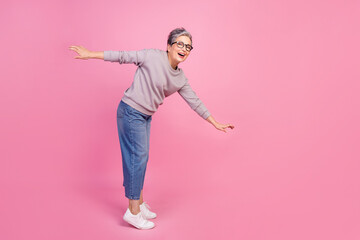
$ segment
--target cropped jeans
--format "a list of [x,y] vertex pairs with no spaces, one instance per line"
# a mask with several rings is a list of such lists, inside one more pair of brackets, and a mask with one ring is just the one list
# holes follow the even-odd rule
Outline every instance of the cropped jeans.
[[150,124],[151,125],[152,116],[140,112],[128,105],[124,102],[120,101],[117,111],[117,123],[119,139],[121,149],[123,173],[123,185],[125,188],[125,196],[129,199],[139,200],[141,191],[143,187],[146,169],[149,156]]

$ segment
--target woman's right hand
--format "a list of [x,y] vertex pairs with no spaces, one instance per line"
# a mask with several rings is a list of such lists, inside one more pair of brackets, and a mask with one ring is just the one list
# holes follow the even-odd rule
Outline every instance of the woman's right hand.
[[87,59],[92,58],[91,53],[93,53],[82,46],[70,46],[69,49],[74,51],[78,53],[79,55],[74,57],[74,58],[79,59]]

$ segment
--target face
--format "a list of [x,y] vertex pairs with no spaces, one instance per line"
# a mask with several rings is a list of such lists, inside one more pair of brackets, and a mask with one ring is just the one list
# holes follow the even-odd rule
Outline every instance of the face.
[[181,36],[177,38],[176,38],[175,42],[180,41],[182,41],[184,44],[183,48],[178,47],[176,43],[175,43],[170,46],[169,44],[167,47],[169,59],[171,63],[177,66],[180,63],[186,60],[186,59],[189,55],[191,53],[187,51],[185,45],[186,47],[186,44],[192,45],[190,38],[186,36]]

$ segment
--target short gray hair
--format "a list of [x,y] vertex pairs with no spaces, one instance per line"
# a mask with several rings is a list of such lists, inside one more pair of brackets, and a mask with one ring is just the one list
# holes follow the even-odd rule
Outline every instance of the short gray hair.
[[191,42],[192,45],[192,37],[191,35],[185,28],[181,27],[182,28],[177,28],[171,31],[168,36],[167,44],[170,45],[179,37],[182,36],[186,36],[190,38]]

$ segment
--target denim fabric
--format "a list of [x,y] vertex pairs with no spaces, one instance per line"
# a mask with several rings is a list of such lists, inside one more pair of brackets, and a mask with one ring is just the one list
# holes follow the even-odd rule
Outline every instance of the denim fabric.
[[119,139],[122,157],[123,175],[123,185],[125,188],[125,196],[130,199],[139,200],[141,191],[143,187],[146,169],[149,156],[149,150],[150,128],[152,117],[136,110],[122,101],[120,101],[117,111],[117,122]]

